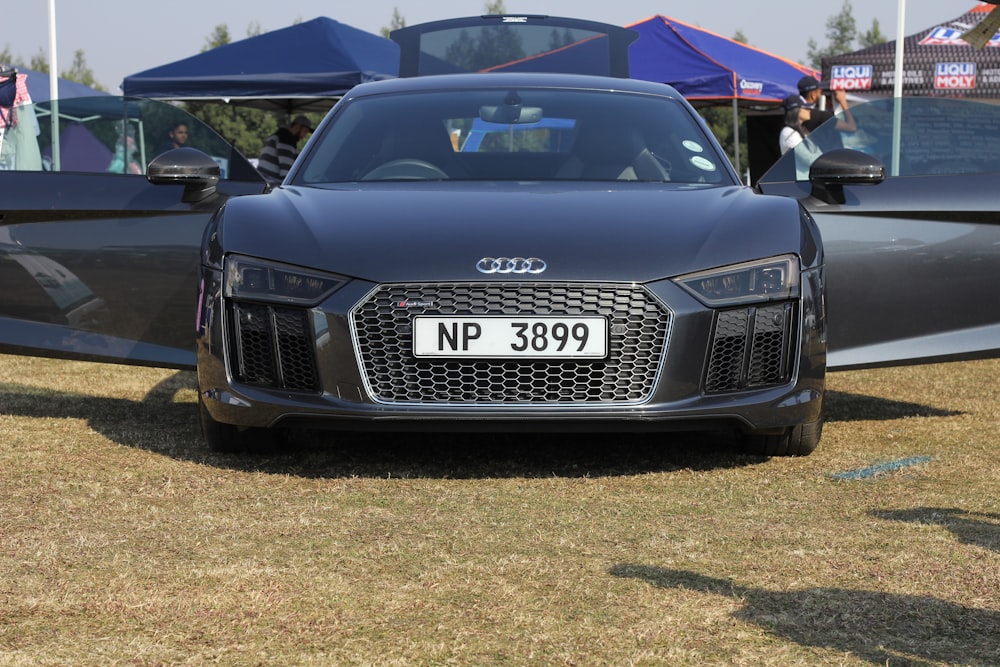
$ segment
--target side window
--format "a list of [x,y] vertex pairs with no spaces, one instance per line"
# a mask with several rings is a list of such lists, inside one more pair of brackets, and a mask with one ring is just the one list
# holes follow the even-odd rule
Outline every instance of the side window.
[[107,95],[58,100],[18,106],[11,109],[11,123],[0,123],[0,170],[105,173],[142,176],[149,162],[165,150],[181,146],[189,146],[203,151],[218,162],[222,179],[255,181],[261,179],[253,166],[226,141],[208,126],[179,107],[156,101]]
[[1000,106],[975,100],[934,97],[905,97],[900,99],[898,110],[894,99],[874,100],[851,107],[856,129],[850,132],[838,131],[838,116],[828,120],[808,136],[815,148],[811,153],[801,144],[781,157],[760,179],[764,183],[808,179],[808,167],[819,154],[834,148],[844,147],[874,155],[884,162],[892,176],[922,176],[971,173],[1000,172]]

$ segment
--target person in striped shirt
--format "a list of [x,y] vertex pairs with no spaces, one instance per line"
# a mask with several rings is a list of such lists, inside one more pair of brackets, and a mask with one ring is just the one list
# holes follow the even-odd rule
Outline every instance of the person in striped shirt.
[[312,125],[307,117],[300,115],[295,117],[288,127],[280,129],[265,140],[258,161],[258,170],[272,184],[281,183],[298,154],[298,143],[312,132]]

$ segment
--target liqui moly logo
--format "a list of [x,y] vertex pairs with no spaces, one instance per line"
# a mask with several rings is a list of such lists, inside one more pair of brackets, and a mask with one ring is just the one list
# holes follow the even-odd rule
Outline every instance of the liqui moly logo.
[[761,95],[763,91],[763,83],[741,79],[739,83],[740,90],[742,94],[751,95]]
[[870,90],[872,86],[873,70],[873,65],[845,65],[843,66],[833,66],[831,70],[831,75],[830,86],[831,90],[843,90],[847,91],[866,90]]
[[961,38],[963,31],[955,28],[939,26],[931,30],[920,42],[921,45],[962,45],[966,44]]
[[935,63],[934,89],[974,89],[976,85],[976,62],[954,62],[952,63]]
[[[940,26],[931,30],[918,44],[923,45],[956,46],[966,46],[969,44],[961,37],[968,28],[964,27],[960,29]],[[995,47],[1000,46],[1000,33],[995,33],[988,42],[986,46]]]

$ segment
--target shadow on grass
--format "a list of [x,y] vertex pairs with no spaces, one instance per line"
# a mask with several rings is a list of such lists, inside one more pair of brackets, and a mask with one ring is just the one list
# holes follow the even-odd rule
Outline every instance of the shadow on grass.
[[[163,455],[226,468],[313,477],[493,478],[498,477],[604,477],[679,470],[703,470],[759,464],[767,458],[741,454],[729,434],[679,433],[649,434],[591,432],[574,434],[432,433],[378,433],[321,431],[293,433],[287,451],[273,455],[219,455],[208,450],[201,437],[195,402],[174,400],[180,390],[196,390],[196,375],[189,371],[176,373],[151,388],[141,402],[46,392],[41,400],[35,388],[11,386],[0,387],[0,399],[9,413],[37,417],[85,419],[92,429],[118,444],[149,450]],[[954,414],[925,406],[830,391],[827,397],[828,421],[855,419],[894,419],[911,416],[938,416]]]
[[961,415],[961,411],[946,410],[915,403],[899,401],[877,397],[834,391],[827,391],[824,400],[824,409],[827,422],[873,420],[891,420],[912,417],[940,417]]
[[[922,507],[904,510],[882,510],[872,511],[871,515],[879,519],[940,526],[948,530],[962,543],[1000,552],[1000,513],[987,513],[963,510],[956,508],[941,508]],[[996,664],[1000,664],[1000,655],[998,659]]]
[[581,477],[623,476],[665,471],[704,470],[752,465],[765,462],[767,458],[745,455],[734,450],[732,438],[723,435],[588,433],[575,434],[423,433],[380,433],[313,431],[293,432],[287,451],[270,455],[224,455],[211,452],[204,443],[198,421],[197,406],[192,400],[176,401],[177,392],[196,389],[194,372],[178,372],[152,388],[141,402],[38,390],[30,386],[0,385],[0,403],[5,413],[29,417],[85,420],[91,429],[119,445],[143,449],[165,456],[228,469],[312,477],[424,478]]
[[618,564],[609,569],[609,573],[617,577],[638,579],[659,588],[692,590],[732,598],[743,606],[732,615],[739,620],[759,626],[774,635],[803,645],[823,648],[854,655],[878,665],[925,665],[929,664],[1000,665],[1000,611],[967,607],[927,596],[915,596],[835,588],[819,588],[794,591],[772,591],[739,585],[731,580],[715,578],[692,572],[638,564]]

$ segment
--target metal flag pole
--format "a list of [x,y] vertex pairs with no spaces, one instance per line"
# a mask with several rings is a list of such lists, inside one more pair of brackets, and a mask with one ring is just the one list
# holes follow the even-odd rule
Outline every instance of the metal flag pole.
[[900,156],[900,146],[903,76],[904,41],[905,35],[904,29],[905,23],[905,0],[899,0],[897,16],[897,36],[895,48],[894,98],[893,107],[894,113],[893,128],[892,151],[890,174],[898,177]]
[[60,171],[59,118],[58,83],[57,50],[55,12],[55,0],[49,0],[49,76],[51,111],[50,119],[52,136],[52,171]]

